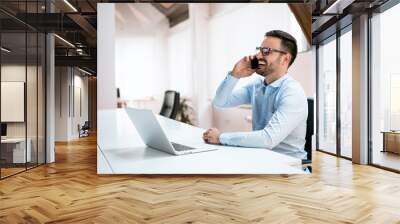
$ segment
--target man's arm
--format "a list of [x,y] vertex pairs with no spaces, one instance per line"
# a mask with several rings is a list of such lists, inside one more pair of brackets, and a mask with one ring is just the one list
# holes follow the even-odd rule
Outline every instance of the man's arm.
[[234,91],[234,88],[237,83],[239,79],[231,75],[231,73],[228,73],[228,74],[223,82],[221,83],[216,92],[216,95],[213,100],[213,105],[219,107],[234,107],[243,104],[249,104],[250,102],[250,94],[246,86],[238,89]]
[[299,123],[304,121],[307,116],[307,102],[303,91],[298,91],[294,90],[290,90],[282,96],[277,109],[263,130],[247,132],[242,132],[222,133],[219,137],[220,144],[247,147],[256,147],[272,149],[282,141],[297,127]]
[[237,90],[233,91],[236,84],[239,79],[250,76],[256,71],[252,69],[251,70],[250,61],[253,56],[244,57],[236,63],[232,71],[227,75],[225,79],[220,85],[217,90],[216,95],[213,101],[213,104],[218,107],[232,107],[237,106],[243,104],[249,104],[251,99],[250,98],[250,94],[247,87],[243,87]]

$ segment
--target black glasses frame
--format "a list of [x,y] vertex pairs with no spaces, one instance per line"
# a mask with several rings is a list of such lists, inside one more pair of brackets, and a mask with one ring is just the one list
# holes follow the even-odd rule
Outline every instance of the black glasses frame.
[[265,47],[256,47],[256,50],[260,51],[262,54],[262,55],[266,56],[270,54],[271,52],[275,52],[283,54],[285,54],[289,53],[281,50]]

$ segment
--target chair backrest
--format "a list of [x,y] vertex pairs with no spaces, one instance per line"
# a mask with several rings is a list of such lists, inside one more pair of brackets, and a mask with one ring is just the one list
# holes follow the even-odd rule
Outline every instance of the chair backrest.
[[180,96],[179,92],[171,90],[166,90],[168,91],[165,91],[164,99],[160,113],[160,115],[173,119],[175,119],[178,111],[179,106]]
[[306,163],[311,163],[312,159],[312,137],[314,133],[314,100],[313,98],[309,98],[307,99],[308,109],[307,123],[306,132],[306,141],[305,146],[304,148],[307,153],[307,159],[305,160],[303,160],[303,164]]
[[89,129],[90,127],[90,125],[89,121],[85,121],[84,126],[83,124],[82,129]]

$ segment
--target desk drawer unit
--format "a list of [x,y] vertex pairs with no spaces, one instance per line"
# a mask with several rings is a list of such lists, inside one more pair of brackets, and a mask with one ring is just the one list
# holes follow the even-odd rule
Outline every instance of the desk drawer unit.
[[383,135],[383,141],[384,147],[383,151],[386,152],[390,152],[400,154],[400,132],[384,132]]

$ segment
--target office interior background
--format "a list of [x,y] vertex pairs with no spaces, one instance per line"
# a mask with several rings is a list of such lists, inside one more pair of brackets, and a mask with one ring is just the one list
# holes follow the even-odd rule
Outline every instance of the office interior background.
[[[42,164],[55,162],[54,142],[64,142],[78,139],[83,126],[90,124],[90,130],[95,133],[96,125],[96,42],[94,38],[97,30],[87,21],[96,21],[95,4],[87,3],[79,8],[90,14],[85,18],[79,14],[73,13],[78,11],[63,1],[1,1],[0,5],[1,71],[1,128],[2,142],[0,148],[0,177],[4,178],[30,169]],[[92,29],[90,33],[74,21],[80,20]],[[63,12],[70,12],[74,15],[62,15]]]
[[[89,192],[94,195],[99,194],[98,185],[106,192],[111,192],[112,181],[124,183],[124,177],[98,177],[95,172],[96,160],[96,146],[97,108],[102,109],[130,106],[150,108],[158,114],[163,104],[164,90],[171,89],[180,92],[182,99],[187,99],[194,110],[195,125],[207,127],[213,125],[224,131],[250,129],[250,110],[247,106],[222,111],[211,107],[210,102],[216,87],[236,61],[244,54],[249,54],[260,43],[265,32],[276,27],[282,27],[295,34],[302,46],[300,55],[293,67],[293,76],[304,86],[307,96],[315,98],[315,120],[313,173],[311,177],[275,177],[274,182],[283,192],[286,188],[298,193],[309,189],[314,193],[302,192],[315,203],[315,191],[321,198],[338,195],[353,199],[356,205],[346,211],[356,211],[353,215],[332,205],[331,211],[320,210],[322,220],[355,222],[369,218],[386,223],[399,221],[397,202],[393,200],[398,193],[398,176],[386,171],[400,172],[400,133],[400,105],[397,97],[400,91],[400,68],[396,60],[396,53],[400,51],[399,34],[396,24],[400,19],[400,4],[394,0],[326,0],[294,1],[309,4],[312,12],[310,34],[304,33],[302,26],[308,26],[299,20],[301,12],[272,0],[273,8],[248,4],[211,4],[207,6],[184,3],[152,3],[122,7],[128,1],[28,0],[1,0],[0,5],[1,126],[2,138],[0,149],[0,188],[2,200],[15,199],[14,194],[20,193],[19,200],[36,193],[25,194],[23,185],[42,181],[57,186],[58,181],[65,180],[75,187],[71,192]],[[195,50],[200,56],[196,61],[209,62],[208,71],[216,76],[195,76],[204,71],[190,63]],[[242,15],[249,15],[244,33],[236,26],[228,27],[228,21]],[[98,83],[98,72],[102,67],[111,74],[118,74],[114,80]],[[96,33],[103,32],[106,38],[118,38],[117,45],[101,45],[102,41],[109,41]],[[107,33],[98,26],[102,21],[107,25],[113,22],[118,25]],[[203,34],[212,31],[208,38],[207,59],[202,51],[205,42]],[[98,52],[114,52],[118,61],[99,61],[112,57]],[[101,3],[117,3],[114,9],[105,8],[101,16]],[[306,209],[301,210],[305,220],[311,216]],[[253,186],[261,183],[249,178],[245,178]],[[202,13],[208,10],[209,16],[206,24]],[[142,61],[137,67],[127,66],[135,61]],[[344,205],[342,201],[330,198],[335,204]],[[90,179],[91,183],[75,179],[80,177]],[[169,186],[160,179],[151,181]],[[130,42],[128,36],[136,36],[135,42]],[[304,188],[297,186],[308,178]],[[359,200],[360,195],[374,195]],[[3,208],[2,215],[11,210]],[[183,180],[173,179],[181,185]],[[367,209],[372,215],[363,214]],[[195,21],[199,29],[193,29]],[[369,201],[372,205],[364,210]],[[132,54],[138,50],[142,55]],[[47,190],[48,186],[37,184]],[[181,51],[168,51],[177,48]],[[279,17],[280,12],[287,15]]]

